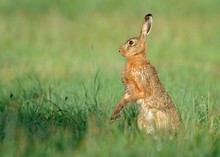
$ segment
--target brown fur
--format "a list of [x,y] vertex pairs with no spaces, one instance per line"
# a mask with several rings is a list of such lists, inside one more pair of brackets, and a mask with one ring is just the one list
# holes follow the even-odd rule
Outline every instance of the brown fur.
[[122,81],[125,87],[125,94],[114,109],[111,116],[110,120],[111,124],[120,114],[120,112],[127,104],[135,102],[138,104],[139,111],[138,118],[137,122],[140,129],[146,129],[147,133],[152,133],[159,129],[171,130],[179,128],[179,117],[172,99],[160,81],[158,77],[157,72],[155,68],[149,61],[146,57],[146,37],[150,32],[152,24],[152,15],[148,13],[145,18],[141,31],[140,36],[135,38],[130,39],[121,46],[119,50],[123,56],[127,59],[125,67],[122,73]]

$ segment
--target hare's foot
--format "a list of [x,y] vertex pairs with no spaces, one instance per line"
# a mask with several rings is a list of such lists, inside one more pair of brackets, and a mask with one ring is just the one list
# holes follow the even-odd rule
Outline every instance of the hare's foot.
[[114,123],[116,119],[114,118],[110,118],[109,123],[110,124]]
[[115,120],[121,115],[119,114],[115,115],[117,114],[112,114],[110,118],[109,124],[110,123],[111,125],[114,121],[115,123]]
[[120,115],[120,110],[114,110],[110,118],[110,124],[112,124]]

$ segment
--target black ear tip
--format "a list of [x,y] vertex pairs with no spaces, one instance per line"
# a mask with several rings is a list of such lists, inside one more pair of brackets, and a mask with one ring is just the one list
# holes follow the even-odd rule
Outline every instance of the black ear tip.
[[145,18],[146,19],[150,18],[148,17],[152,17],[154,16],[150,13],[146,15]]

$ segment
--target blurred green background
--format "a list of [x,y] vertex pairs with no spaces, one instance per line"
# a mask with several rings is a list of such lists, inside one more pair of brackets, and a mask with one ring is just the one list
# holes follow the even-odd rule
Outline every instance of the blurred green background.
[[[220,75],[219,71],[220,63],[220,29],[219,10],[220,0],[193,0],[179,1],[169,0],[165,1],[143,0],[136,1],[120,0],[86,0],[0,0],[0,7],[0,124],[0,152],[5,156],[117,156],[162,156],[215,156],[220,156],[220,134],[219,129],[220,111],[219,107],[220,101]],[[171,139],[163,134],[156,137],[148,136],[138,131],[135,120],[137,115],[135,106],[130,106],[124,110],[120,119],[113,126],[109,126],[108,121],[112,108],[116,105],[123,93],[123,87],[120,80],[120,72],[124,65],[124,59],[118,52],[118,47],[128,39],[139,35],[141,24],[146,13],[152,13],[154,17],[153,28],[147,40],[148,46],[147,55],[152,64],[156,66],[161,80],[174,99],[181,117],[182,129]]]

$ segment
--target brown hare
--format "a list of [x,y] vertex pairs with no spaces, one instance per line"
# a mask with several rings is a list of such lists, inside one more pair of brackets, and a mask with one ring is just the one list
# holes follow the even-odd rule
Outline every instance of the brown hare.
[[179,117],[172,99],[160,81],[158,77],[157,72],[155,68],[149,61],[146,57],[146,38],[151,31],[153,19],[152,14],[147,14],[144,19],[144,23],[143,23],[139,37],[132,38],[127,41],[120,47],[119,51],[122,56],[126,57],[126,64],[124,69],[122,72],[122,81],[125,87],[125,94],[114,109],[110,119],[110,123],[114,122],[120,114],[120,112],[127,104],[136,102],[138,106],[139,111],[137,121],[138,127],[142,130],[146,130],[150,134],[154,133],[157,130],[163,129],[168,131],[177,129],[179,126]]

